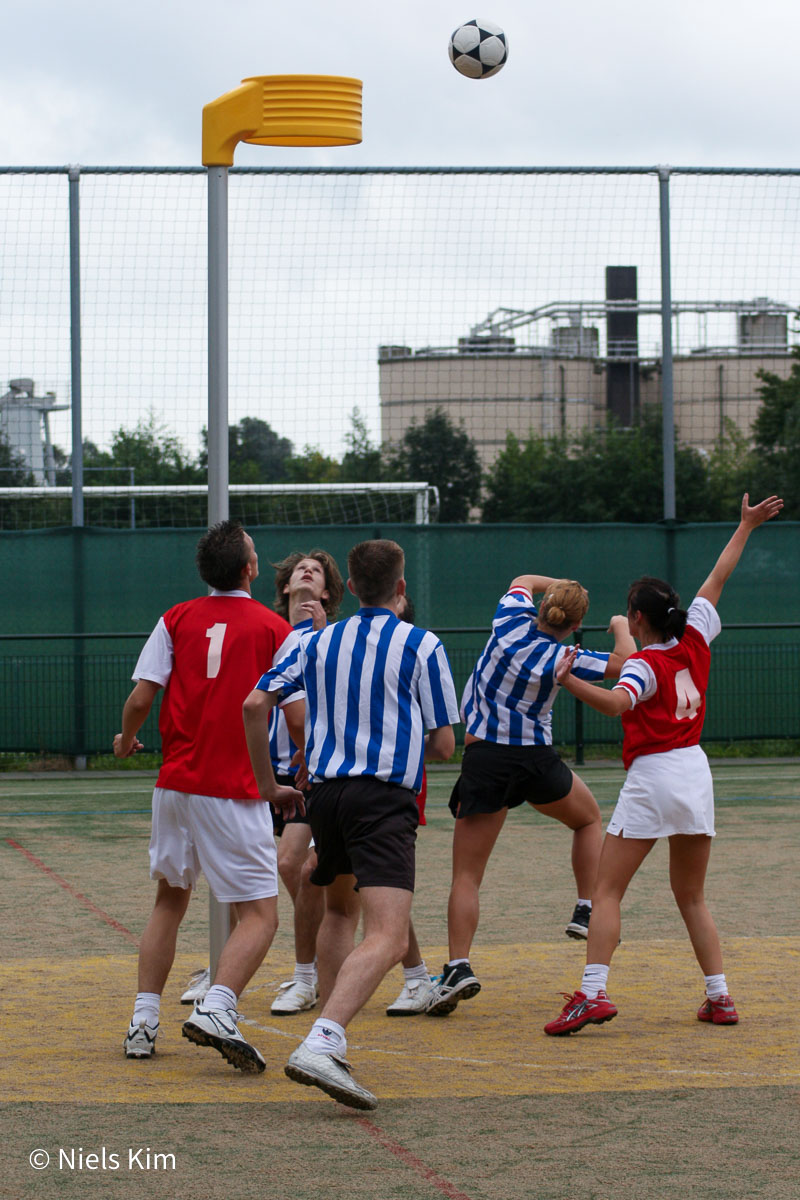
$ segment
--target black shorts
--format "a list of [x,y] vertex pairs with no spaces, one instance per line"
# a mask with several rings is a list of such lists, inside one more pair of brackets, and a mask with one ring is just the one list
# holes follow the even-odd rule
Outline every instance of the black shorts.
[[553,803],[567,795],[572,788],[573,776],[570,770],[551,746],[515,746],[478,741],[468,744],[464,751],[460,776],[455,785],[448,805],[454,816],[463,817],[481,813],[496,813],[506,807],[510,809],[527,802],[536,805]]
[[368,777],[346,777],[311,785],[309,802],[310,823],[319,862],[311,875],[311,882],[319,886],[329,885],[339,875],[353,874],[356,878],[356,888],[373,886],[401,888],[413,892],[415,880],[415,842],[419,815],[414,791]]
[[[272,810],[273,828],[274,836],[277,838],[281,836],[287,824],[300,824],[309,825],[309,818],[307,813],[302,815],[296,811],[294,816],[287,820],[282,813],[273,807]],[[276,782],[281,786],[286,786],[295,787],[295,781],[294,776],[280,774],[276,774]]]

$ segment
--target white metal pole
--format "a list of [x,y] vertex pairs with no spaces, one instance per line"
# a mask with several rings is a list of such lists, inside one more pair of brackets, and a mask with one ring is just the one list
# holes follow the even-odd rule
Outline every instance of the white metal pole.
[[670,213],[669,190],[670,171],[668,167],[660,167],[659,173],[661,269],[662,372],[662,429],[663,451],[663,518],[674,521],[676,514],[675,473],[674,401],[674,389],[672,333],[671,265],[670,252]]
[[[227,519],[229,514],[228,391],[228,168],[219,166],[208,167],[208,498],[208,525]],[[218,903],[210,894],[209,905],[209,949],[211,976],[213,980],[221,952],[230,932],[230,905]]]

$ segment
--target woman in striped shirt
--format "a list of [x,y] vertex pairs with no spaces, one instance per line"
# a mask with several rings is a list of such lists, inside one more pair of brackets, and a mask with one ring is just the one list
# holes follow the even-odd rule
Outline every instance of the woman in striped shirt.
[[[510,809],[526,803],[573,829],[572,862],[579,900],[566,931],[571,937],[586,937],[602,838],[600,810],[587,785],[565,765],[552,746],[551,709],[560,688],[555,673],[558,662],[567,652],[561,641],[581,626],[589,605],[587,591],[576,581],[524,574],[514,579],[495,612],[491,635],[464,691],[460,712],[467,728],[461,774],[449,803],[456,820],[453,847],[453,874],[448,909],[449,960],[426,1008],[427,1015],[445,1015],[481,990],[468,959],[479,918],[479,891],[488,860]],[[588,682],[617,677],[625,658],[636,649],[623,616],[614,616],[609,626],[615,642],[612,654],[577,648],[574,671]],[[539,609],[532,597],[544,593]]]

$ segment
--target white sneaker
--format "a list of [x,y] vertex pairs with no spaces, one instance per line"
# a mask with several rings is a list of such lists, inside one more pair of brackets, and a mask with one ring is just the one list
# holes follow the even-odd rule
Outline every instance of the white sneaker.
[[281,983],[278,996],[271,1006],[271,1015],[289,1015],[309,1010],[316,1006],[318,995],[318,988],[316,984],[310,984],[294,979]]
[[434,989],[433,979],[427,978],[406,980],[402,990],[397,998],[386,1010],[387,1016],[410,1016],[424,1012]]
[[285,1074],[294,1081],[307,1086],[315,1086],[341,1103],[350,1107],[363,1110],[371,1110],[377,1107],[377,1098],[370,1092],[358,1084],[350,1075],[351,1066],[343,1057],[327,1054],[318,1054],[310,1051],[303,1042],[291,1055],[285,1069]]
[[234,1010],[212,1010],[203,1008],[197,1001],[192,1015],[182,1026],[182,1035],[197,1045],[214,1047],[233,1066],[245,1072],[251,1073],[262,1072],[267,1064],[257,1049],[246,1041],[239,1032],[237,1025],[240,1015]]
[[197,971],[192,974],[188,988],[181,997],[180,1004],[193,1004],[197,1001],[202,1001],[209,989],[211,984],[210,973],[210,968],[206,967]]
[[123,1041],[123,1046],[127,1058],[134,1058],[138,1059],[152,1057],[155,1053],[155,1041],[159,1028],[159,1022],[152,1026],[141,1020],[137,1025],[131,1022],[126,1036]]

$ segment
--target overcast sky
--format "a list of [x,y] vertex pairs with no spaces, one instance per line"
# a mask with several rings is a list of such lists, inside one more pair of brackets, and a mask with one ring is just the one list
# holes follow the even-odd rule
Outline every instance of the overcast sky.
[[[605,0],[536,5],[528,0],[483,0],[477,13],[460,0],[295,0],[280,5],[263,0],[140,0],[135,5],[82,0],[19,0],[5,13],[0,91],[0,162],[4,165],[183,165],[200,163],[201,107],[250,75],[303,72],[357,76],[364,80],[364,140],[362,146],[320,150],[238,147],[236,165],[638,165],[797,166],[798,46],[800,42],[800,7],[792,0]],[[497,76],[478,82],[461,77],[448,62],[447,43],[453,27],[478,15],[504,26],[510,46],[509,61]]]

